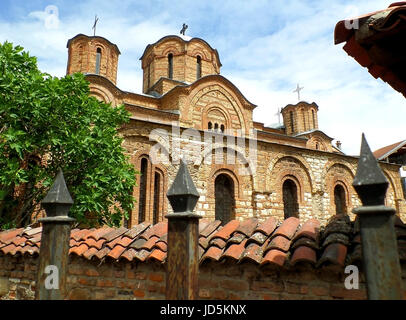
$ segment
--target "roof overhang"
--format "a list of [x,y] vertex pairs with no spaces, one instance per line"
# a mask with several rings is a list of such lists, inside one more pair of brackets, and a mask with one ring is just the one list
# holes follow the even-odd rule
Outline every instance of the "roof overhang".
[[398,2],[392,4],[386,9],[364,15],[347,20],[343,20],[337,23],[334,34],[335,44],[346,42],[343,49],[361,65],[367,68],[371,75],[376,78],[380,78],[406,97],[406,56],[403,49],[406,36],[406,2]]

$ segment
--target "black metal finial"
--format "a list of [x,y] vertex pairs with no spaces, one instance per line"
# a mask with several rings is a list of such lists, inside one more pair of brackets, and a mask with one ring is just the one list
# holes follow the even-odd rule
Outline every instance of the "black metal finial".
[[362,139],[360,155],[356,175],[353,182],[353,186],[360,198],[364,206],[380,205],[384,205],[384,200],[389,183],[372,152],[367,142],[364,134],[362,134]]
[[172,207],[174,212],[191,212],[193,211],[200,196],[195,186],[188,170],[187,166],[181,158],[180,166],[174,181],[167,193],[167,197]]
[[63,174],[62,169],[59,170],[54,182],[46,196],[41,203],[46,211],[48,217],[61,216],[67,216],[70,208],[74,202],[73,201],[67,188]]

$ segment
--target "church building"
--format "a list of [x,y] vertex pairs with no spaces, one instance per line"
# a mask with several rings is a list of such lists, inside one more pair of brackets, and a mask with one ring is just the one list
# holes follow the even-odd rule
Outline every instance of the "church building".
[[[345,155],[338,144],[334,146],[331,137],[319,129],[318,115],[319,107],[315,102],[309,103],[304,101],[287,105],[281,109],[284,124],[271,128],[253,120],[253,111],[257,106],[246,98],[242,92],[228,79],[221,75],[220,69],[222,65],[218,51],[202,39],[178,35],[166,36],[146,47],[140,58],[143,75],[142,93],[122,91],[116,84],[120,51],[116,45],[103,37],[78,34],[67,42],[68,54],[67,75],[82,71],[90,83],[91,95],[114,106],[124,104],[131,115],[131,121],[121,128],[120,133],[124,138],[124,146],[135,168],[140,172],[134,192],[137,201],[128,221],[124,221],[124,225],[129,228],[144,221],[155,223],[165,220],[165,215],[171,211],[166,194],[176,175],[181,157],[185,160],[200,196],[195,211],[206,218],[221,220],[223,225],[233,219],[242,220],[253,217],[263,220],[271,216],[281,220],[294,216],[303,221],[314,218],[324,224],[335,214],[347,214],[353,219],[352,209],[362,204],[352,186],[359,158]],[[406,216],[406,206],[400,178],[398,165],[381,162],[381,166],[389,183],[385,205],[395,208],[402,219]]]

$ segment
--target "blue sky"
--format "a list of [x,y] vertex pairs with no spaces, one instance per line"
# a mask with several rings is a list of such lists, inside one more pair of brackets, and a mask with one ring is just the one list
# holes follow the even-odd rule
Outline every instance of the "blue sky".
[[[118,46],[121,52],[118,73],[118,88],[141,94],[142,74],[139,58],[146,46],[169,34],[178,34],[183,22],[188,23],[187,36],[202,38],[218,50],[222,64],[221,74],[233,82],[250,101],[258,106],[254,113],[254,120],[270,125],[278,121],[276,111],[288,104],[297,102],[297,95],[292,92],[298,82],[305,88],[301,94],[302,100],[319,104],[319,127],[328,135],[342,142],[343,151],[354,156],[359,153],[361,134],[364,131],[373,150],[406,138],[404,126],[406,111],[405,98],[384,82],[375,79],[363,68],[342,50],[342,45],[334,45],[334,26],[340,20],[389,7],[392,1],[362,0],[355,1],[301,0],[276,0],[170,1],[149,1],[131,0],[114,1],[98,0],[78,1],[0,0],[0,43],[6,40],[22,46],[33,55],[37,56],[40,69],[55,76],[65,76],[67,55],[66,41],[79,33],[92,34],[92,27],[95,14],[100,18],[96,34],[107,38]],[[45,11],[50,4],[57,8],[58,19],[50,28],[46,23],[47,15]]]

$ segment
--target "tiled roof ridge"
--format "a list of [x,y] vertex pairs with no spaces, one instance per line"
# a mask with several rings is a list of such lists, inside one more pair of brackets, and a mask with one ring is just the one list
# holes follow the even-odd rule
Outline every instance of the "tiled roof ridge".
[[[250,218],[242,220],[232,220],[223,226],[220,221],[204,219],[199,222],[199,252],[200,264],[209,261],[223,262],[230,260],[236,263],[250,262],[261,266],[272,264],[281,267],[292,267],[301,263],[307,263],[317,268],[325,264],[334,264],[342,267],[345,262],[360,259],[361,242],[357,221],[350,221],[348,216],[335,216],[325,225],[321,225],[318,219],[310,219],[303,221],[293,217],[280,221],[270,217],[261,221],[257,218]],[[98,259],[103,262],[107,259],[134,261],[155,261],[161,263],[166,263],[167,245],[167,221],[153,225],[145,221],[129,229],[123,227],[117,228],[102,227],[95,229],[75,229],[71,230],[70,249],[69,253],[89,260]],[[42,227],[12,229],[0,232],[0,255],[38,255]],[[401,260],[406,260],[406,225],[398,216],[395,225],[398,240]]]

